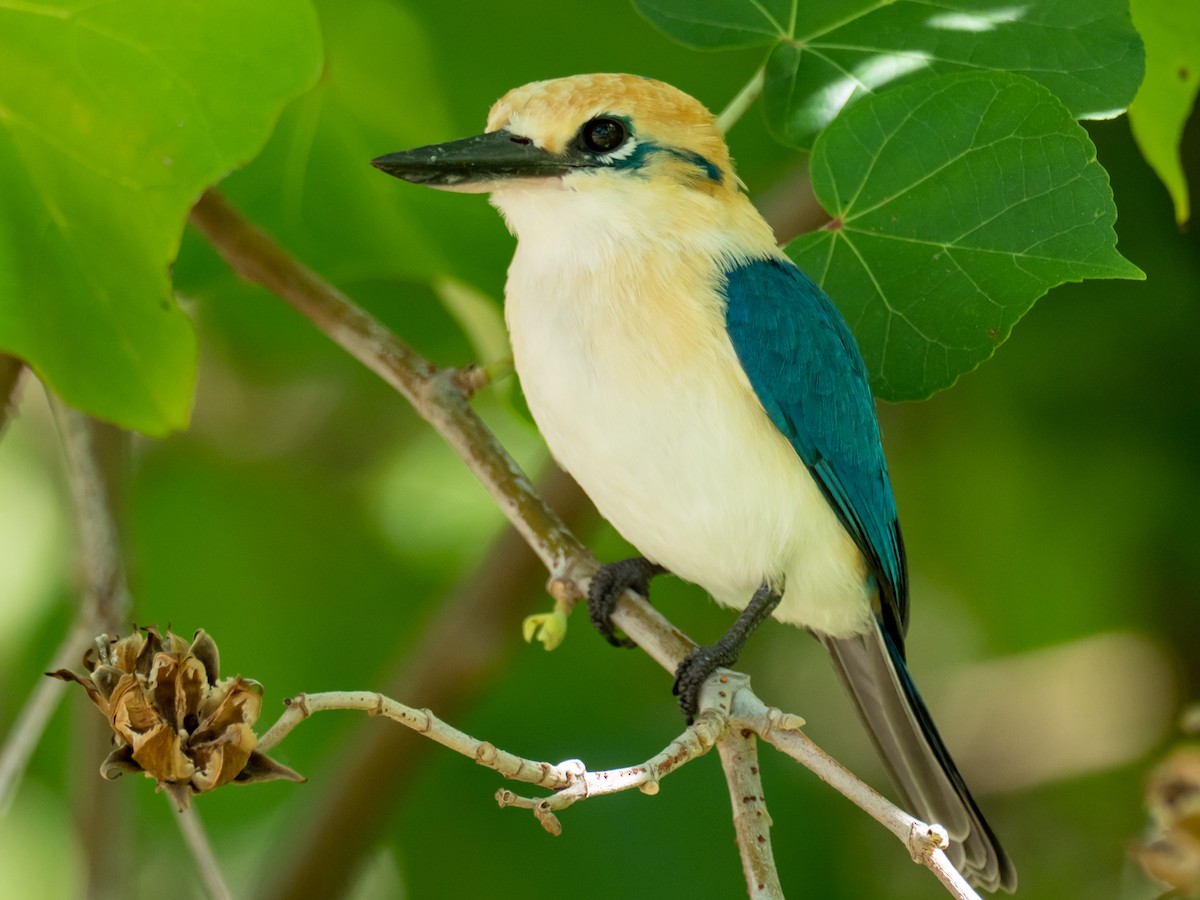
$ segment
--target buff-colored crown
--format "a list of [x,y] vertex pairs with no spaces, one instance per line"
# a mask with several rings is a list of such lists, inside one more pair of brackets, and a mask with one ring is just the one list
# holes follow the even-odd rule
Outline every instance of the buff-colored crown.
[[531,139],[537,145],[553,153],[560,153],[587,120],[600,116],[619,117],[631,123],[637,140],[694,154],[710,164],[723,183],[734,183],[729,153],[713,116],[701,103],[673,86],[645,77],[622,74],[586,74],[532,83],[513,89],[495,103],[489,114],[487,128],[489,132],[504,129]]

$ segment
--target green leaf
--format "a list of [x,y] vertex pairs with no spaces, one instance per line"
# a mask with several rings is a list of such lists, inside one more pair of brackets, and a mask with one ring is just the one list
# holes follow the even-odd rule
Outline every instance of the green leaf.
[[190,206],[205,187],[250,158],[263,144],[283,104],[316,80],[321,60],[316,20],[307,0],[172,0],[115,0],[105,3],[21,1],[0,6],[0,196],[0,348],[24,358],[66,402],[127,427],[158,435],[187,425],[195,377],[196,341],[190,322],[172,298],[168,274]]
[[1019,75],[959,73],[929,78],[867,99],[843,113],[818,139],[811,162],[813,187],[820,202],[835,218],[829,227],[792,242],[787,253],[833,296],[855,333],[881,400],[917,400],[944,388],[988,358],[1038,297],[1060,283],[1088,278],[1143,278],[1142,272],[1117,253],[1113,225],[1116,215],[1107,176],[1086,133],[1061,103],[1043,87]]
[[[356,0],[352,3],[325,0],[316,4],[322,26],[327,65],[320,83],[286,111],[269,143],[252,164],[229,180],[226,191],[241,209],[301,258],[337,283],[385,277],[424,281],[455,270],[451,242],[437,240],[446,196],[404,183],[373,169],[369,160],[382,154],[464,136],[448,117],[441,84],[421,26],[412,13],[386,0]],[[498,232],[503,230],[492,211],[476,197],[460,206],[474,211]],[[474,131],[483,131],[486,108],[472,111]]]
[[750,0],[746,2],[730,2],[726,0],[634,0],[634,6],[648,21],[682,44],[698,49],[730,49],[772,44],[793,34],[796,3],[792,0]]
[[821,0],[817,2],[741,0],[635,0],[635,5],[653,24],[680,42],[709,50],[751,45],[769,46],[763,102],[772,133],[785,144],[808,149],[817,135],[844,107],[917,74],[988,70],[1022,73],[1044,84],[1062,100],[1077,118],[1108,118],[1122,111],[1133,97],[1142,76],[1143,50],[1129,17],[1126,0],[1056,0],[1052,2],[1014,3],[1009,0],[945,0],[935,5],[921,0]]
[[1200,6],[1171,0],[1131,0],[1131,10],[1134,21],[1146,45],[1146,77],[1129,110],[1131,128],[1141,152],[1167,187],[1174,202],[1177,222],[1182,225],[1190,218],[1190,204],[1187,183],[1180,156],[1180,144],[1185,124],[1192,111],[1200,84]]

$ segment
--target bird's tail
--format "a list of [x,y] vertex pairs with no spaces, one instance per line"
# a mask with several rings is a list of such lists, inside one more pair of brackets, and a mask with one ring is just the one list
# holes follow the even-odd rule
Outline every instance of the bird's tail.
[[846,639],[817,635],[829,650],[838,673],[853,700],[892,779],[912,813],[927,822],[942,824],[951,837],[950,859],[964,876],[981,889],[1014,891],[1017,872],[982,815],[949,754],[907,670],[903,654],[877,621],[875,629]]

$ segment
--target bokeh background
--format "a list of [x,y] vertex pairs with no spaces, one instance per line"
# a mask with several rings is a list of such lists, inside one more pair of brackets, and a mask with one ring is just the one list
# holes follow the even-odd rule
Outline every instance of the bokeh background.
[[[1019,868],[1022,898],[1156,897],[1128,857],[1145,826],[1145,773],[1176,740],[1179,712],[1198,696],[1200,630],[1200,251],[1195,234],[1177,229],[1167,193],[1141,159],[1124,118],[1087,126],[1114,184],[1121,251],[1148,274],[1145,282],[1093,282],[1059,288],[1038,302],[990,362],[930,401],[880,409],[914,579],[911,666],[970,784]],[[272,296],[237,282],[201,240],[189,232],[174,275],[201,337],[200,386],[191,430],[162,441],[135,440],[120,496],[136,622],[210,631],[220,645],[224,669],[264,683],[268,721],[282,698],[300,691],[385,688],[412,706],[430,705],[466,731],[534,759],[582,758],[593,769],[634,764],[659,751],[680,729],[667,674],[638,652],[613,651],[576,616],[566,643],[552,654],[520,641],[522,616],[548,608],[543,575],[463,465],[398,397]],[[495,363],[505,355],[497,303],[513,241],[483,198],[419,191],[372,172],[365,161],[382,153],[478,132],[495,97],[529,80],[587,71],[633,71],[674,83],[719,110],[759,65],[758,51],[701,55],[668,42],[624,3],[546,5],[509,0],[408,4],[319,2],[328,60],[320,87],[288,110],[266,152],[221,187],[237,206],[438,364]],[[201,798],[198,807],[239,897],[735,897],[744,891],[718,760],[705,758],[672,776],[654,798],[635,793],[588,801],[562,814],[563,835],[550,838],[526,812],[496,808],[497,776],[381,721],[341,712],[307,721],[274,754],[311,780],[228,789]],[[101,722],[80,692],[61,706],[0,829],[0,894],[39,897],[200,895],[168,805],[143,780],[100,781]],[[30,382],[0,446],[0,733],[8,727],[71,620],[77,593],[77,548],[57,435],[39,385]],[[764,748],[762,763],[781,879],[789,896],[925,898],[945,894],[890,836],[808,773]],[[741,660],[763,699],[806,716],[813,738],[881,789],[887,783],[816,642],[771,622]],[[529,472],[539,473],[575,527],[605,560],[629,551],[554,472],[507,379],[477,398],[476,406]],[[773,142],[753,109],[729,135],[742,178],[777,221],[813,222],[798,156]],[[712,640],[730,621],[696,590],[666,578],[655,585],[655,604],[696,639]],[[1185,163],[1199,171],[1200,129],[1185,134]]]

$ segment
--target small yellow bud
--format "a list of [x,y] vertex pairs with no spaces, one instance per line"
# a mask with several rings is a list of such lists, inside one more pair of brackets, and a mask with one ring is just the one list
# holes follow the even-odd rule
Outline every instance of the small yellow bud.
[[567,618],[565,614],[556,610],[549,613],[536,614],[526,617],[522,626],[523,637],[526,642],[531,642],[535,639],[541,642],[547,651],[556,649],[564,640],[567,629]]

